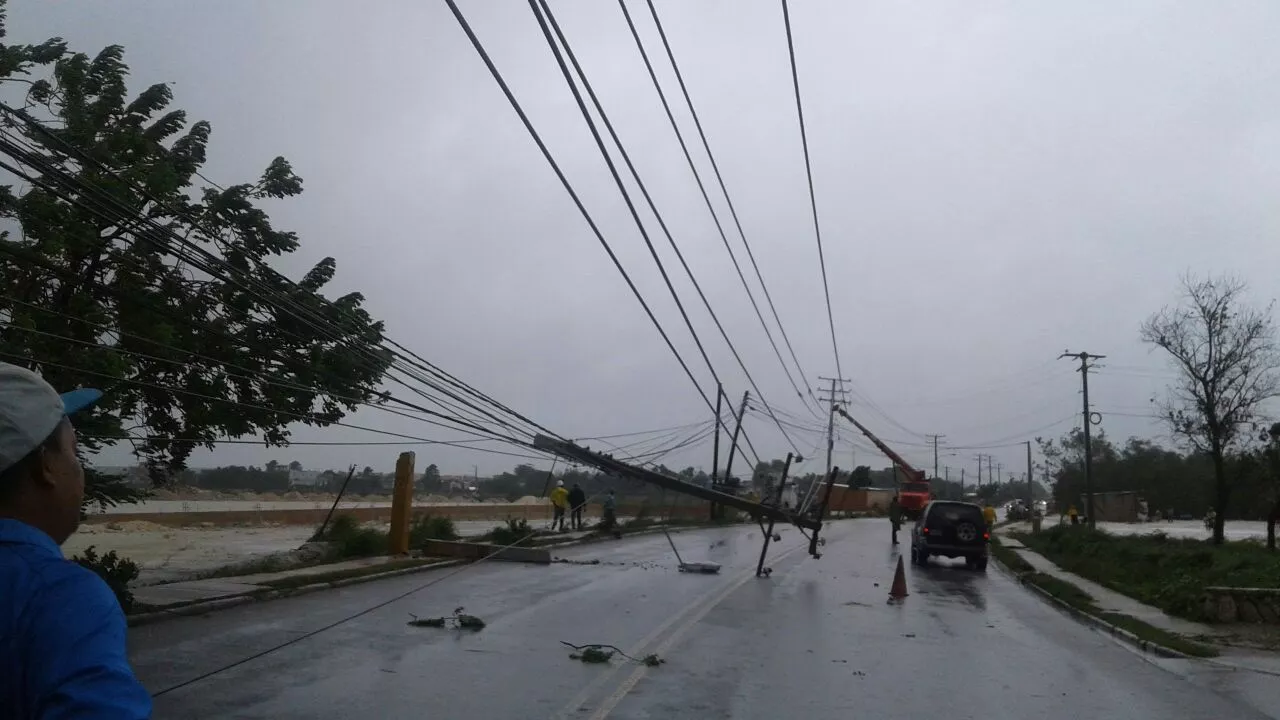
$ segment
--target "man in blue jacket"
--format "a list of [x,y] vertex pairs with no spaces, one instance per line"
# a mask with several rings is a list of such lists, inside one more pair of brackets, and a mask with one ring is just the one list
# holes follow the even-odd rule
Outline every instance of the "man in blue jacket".
[[76,453],[76,435],[67,416],[91,406],[102,394],[85,388],[60,395],[35,373],[14,365],[0,362],[0,720],[58,720],[76,718],[132,720],[151,717],[151,699],[134,675],[125,655],[126,621],[113,592],[98,575],[63,557],[60,546],[78,528],[85,478]]

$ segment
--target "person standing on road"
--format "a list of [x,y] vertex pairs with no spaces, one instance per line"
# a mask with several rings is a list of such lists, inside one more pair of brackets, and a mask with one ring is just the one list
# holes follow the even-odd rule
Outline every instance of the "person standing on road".
[[67,416],[90,406],[102,396],[97,390],[82,389],[60,395],[34,371],[0,362],[0,650],[0,718],[150,718],[152,707],[150,696],[136,678],[126,657],[126,620],[112,589],[95,573],[64,557],[60,547],[78,527],[84,491],[84,472],[76,453],[76,434]]
[[550,499],[553,505],[553,519],[551,525],[551,529],[564,531],[565,513],[568,503],[569,492],[564,488],[564,480],[557,480],[557,486],[550,492]]
[[900,502],[899,496],[895,493],[890,502],[888,510],[892,528],[892,545],[899,545],[898,535],[902,522],[902,508]]
[[603,512],[602,527],[607,531],[611,531],[616,538],[621,536],[620,532],[617,528],[617,515],[616,517],[617,505],[615,491],[610,489],[605,498],[603,504]]
[[1073,503],[1068,507],[1067,514],[1071,525],[1078,525],[1079,520],[1078,515],[1078,511]]
[[568,502],[571,509],[571,527],[575,530],[581,530],[583,525],[583,513],[587,499],[585,493],[578,483],[574,483],[568,494]]
[[989,500],[983,508],[983,513],[984,521],[989,529],[994,527],[997,519],[996,510]]

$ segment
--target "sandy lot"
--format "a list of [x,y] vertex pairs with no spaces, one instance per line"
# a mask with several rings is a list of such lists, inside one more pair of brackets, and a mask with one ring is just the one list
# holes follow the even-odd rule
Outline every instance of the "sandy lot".
[[[113,550],[139,564],[142,570],[136,584],[145,585],[185,579],[227,565],[297,548],[309,539],[315,529],[307,526],[277,526],[222,528],[171,528],[144,521],[128,521],[96,525],[85,525],[62,546],[66,556],[76,555],[91,545],[100,554]],[[456,522],[459,533],[464,536],[479,535],[498,525],[498,520]]]

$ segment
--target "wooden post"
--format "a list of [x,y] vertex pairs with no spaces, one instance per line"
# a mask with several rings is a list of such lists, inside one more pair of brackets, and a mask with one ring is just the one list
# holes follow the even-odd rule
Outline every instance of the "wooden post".
[[415,453],[405,452],[400,454],[397,460],[389,538],[389,554],[396,555],[409,553],[409,529],[413,498]]

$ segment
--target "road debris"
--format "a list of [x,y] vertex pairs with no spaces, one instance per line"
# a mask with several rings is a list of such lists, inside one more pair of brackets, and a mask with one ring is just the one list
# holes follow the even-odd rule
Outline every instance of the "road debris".
[[465,607],[459,607],[454,610],[452,615],[432,618],[421,618],[410,613],[413,619],[406,624],[415,627],[433,627],[442,628],[450,626],[460,629],[468,629],[474,631],[479,631],[487,625],[483,620],[476,616],[463,613]]
[[615,646],[606,644],[588,644],[579,646],[561,640],[560,643],[576,651],[568,657],[587,663],[609,663],[615,654],[620,656],[633,663],[653,667],[665,664],[665,660],[660,658],[655,654],[650,654],[640,658],[632,657]]

